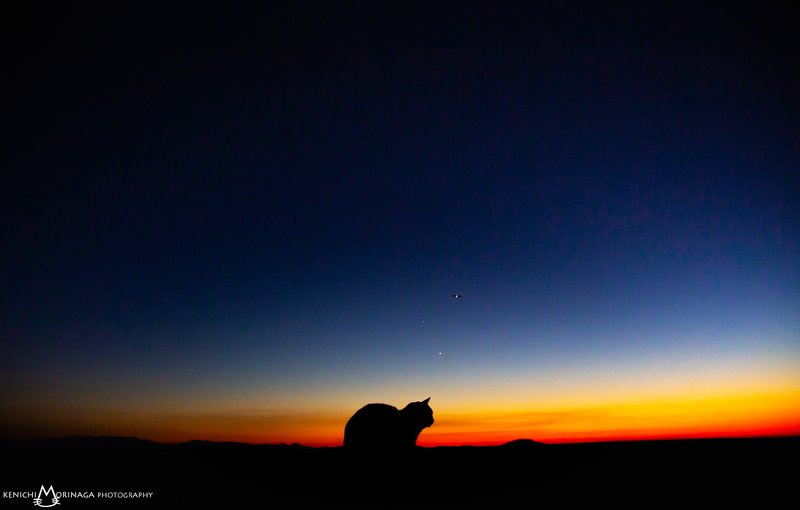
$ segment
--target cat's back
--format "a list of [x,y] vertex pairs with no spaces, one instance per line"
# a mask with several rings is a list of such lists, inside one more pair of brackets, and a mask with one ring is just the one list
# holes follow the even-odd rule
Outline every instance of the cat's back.
[[350,418],[345,427],[344,442],[344,447],[359,447],[385,442],[388,438],[384,437],[393,429],[392,424],[397,418],[399,412],[397,408],[386,404],[374,403],[366,405],[360,409]]
[[351,417],[346,426],[346,431],[348,427],[370,424],[380,424],[394,419],[399,412],[397,408],[386,404],[376,403],[366,405],[360,409]]

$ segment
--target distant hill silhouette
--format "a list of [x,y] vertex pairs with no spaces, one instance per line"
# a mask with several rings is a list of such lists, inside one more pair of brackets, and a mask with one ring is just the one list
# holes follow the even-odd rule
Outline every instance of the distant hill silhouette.
[[517,439],[505,443],[499,446],[506,448],[539,448],[545,446],[545,444],[540,442],[535,441],[531,439]]
[[77,435],[75,436],[68,436],[61,438],[52,438],[37,440],[44,444],[53,446],[72,447],[113,448],[147,448],[161,445],[159,443],[148,440],[130,436],[87,436]]

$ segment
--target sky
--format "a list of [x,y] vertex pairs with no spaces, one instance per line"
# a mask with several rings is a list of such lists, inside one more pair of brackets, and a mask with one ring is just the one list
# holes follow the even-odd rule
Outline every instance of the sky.
[[3,118],[9,130],[2,143],[2,267],[0,271],[0,437],[127,435],[168,442],[196,439],[340,446],[348,417],[370,401],[397,406],[430,397],[436,423],[421,434],[418,445],[496,444],[524,437],[546,442],[800,434],[800,80],[794,7],[762,2],[746,4],[546,2],[506,3],[297,2],[264,6],[170,9],[137,4],[63,6],[8,15],[2,32],[7,84]]

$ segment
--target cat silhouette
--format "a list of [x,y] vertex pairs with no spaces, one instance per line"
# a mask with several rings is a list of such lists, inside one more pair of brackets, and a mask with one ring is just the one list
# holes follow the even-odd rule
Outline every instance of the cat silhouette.
[[366,405],[357,411],[347,422],[344,433],[344,447],[351,449],[385,449],[412,448],[416,446],[416,440],[423,429],[430,426],[434,423],[433,412],[429,404],[430,396],[423,401],[410,403],[402,410],[386,404],[372,403]]

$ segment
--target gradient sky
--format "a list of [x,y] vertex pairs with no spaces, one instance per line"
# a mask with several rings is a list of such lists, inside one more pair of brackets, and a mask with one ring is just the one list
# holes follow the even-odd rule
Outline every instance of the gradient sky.
[[399,407],[430,396],[437,423],[421,435],[420,444],[491,444],[526,437],[547,442],[615,439],[800,434],[800,80],[794,12],[759,2],[735,8],[666,1],[661,7],[598,3],[532,3],[524,8],[467,2],[436,4],[297,2],[290,7],[179,11],[61,6],[56,11],[9,14],[2,34],[9,92],[3,109],[12,132],[3,140],[0,436],[129,435],[164,441],[200,439],[340,445],[345,421],[362,404],[382,401]]

